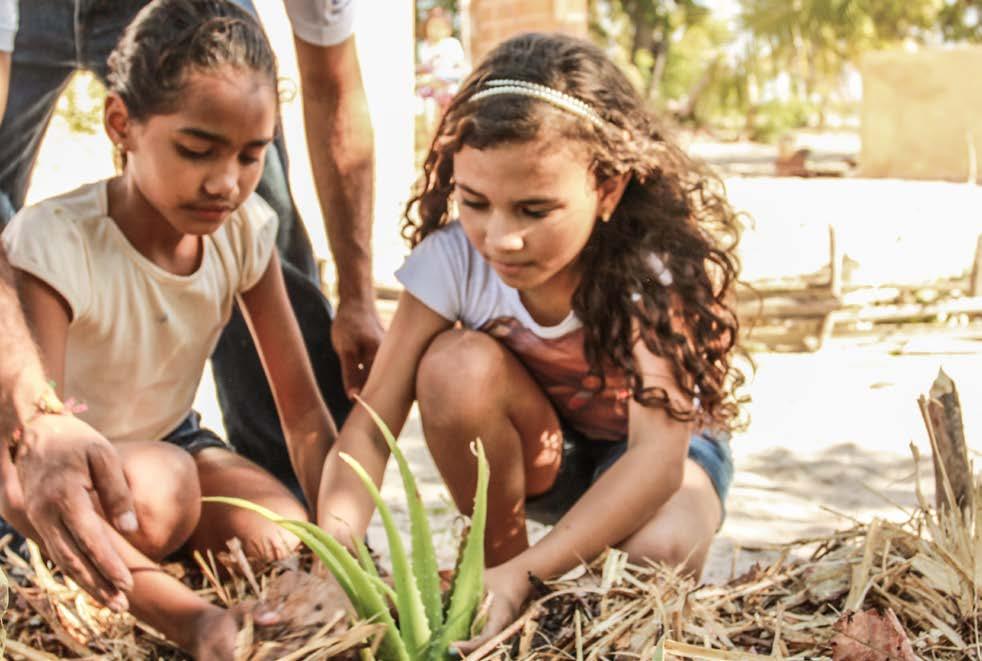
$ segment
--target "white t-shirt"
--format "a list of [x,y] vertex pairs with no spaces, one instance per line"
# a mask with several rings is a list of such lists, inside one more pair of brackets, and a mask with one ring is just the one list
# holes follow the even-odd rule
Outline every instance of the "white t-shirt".
[[107,213],[106,182],[102,180],[20,211],[1,235],[12,265],[46,282],[65,299],[72,313],[66,348],[64,394],[85,404],[89,409],[78,415],[112,441],[159,440],[175,429],[190,412],[201,374],[231,313],[236,295],[253,287],[267,269],[275,244],[278,217],[258,195],[251,196],[214,234],[204,237],[202,262],[196,272],[185,277],[165,271],[138,252]]
[[18,26],[18,0],[0,0],[0,51],[5,52],[13,52],[14,41]]
[[328,46],[340,43],[353,34],[356,0],[283,0],[295,35],[306,42],[321,46]]
[[[355,8],[355,0],[283,0],[295,35],[307,42],[321,46],[328,46],[338,44],[350,37],[353,31]],[[0,51],[12,51],[18,24],[17,6],[19,0],[0,0]]]
[[[625,438],[628,430],[627,407],[630,395],[623,372],[612,369],[606,372],[606,386],[599,391],[600,378],[592,375],[584,351],[583,325],[573,311],[558,325],[542,326],[535,321],[524,306],[517,290],[505,284],[489,264],[472,245],[458,222],[453,222],[428,236],[414,249],[396,275],[407,291],[439,315],[452,322],[460,321],[464,327],[488,333],[510,349],[528,370],[545,392],[563,420],[588,437],[597,440],[619,440]],[[661,359],[659,374],[645,375],[646,384],[664,387],[673,397],[678,394],[669,361]]]

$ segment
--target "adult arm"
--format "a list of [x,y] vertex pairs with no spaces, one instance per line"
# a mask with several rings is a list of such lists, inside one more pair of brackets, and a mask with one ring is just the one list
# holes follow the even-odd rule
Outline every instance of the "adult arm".
[[11,52],[0,51],[0,120],[1,122],[5,110],[9,87],[11,60]]
[[282,425],[292,466],[311,508],[316,508],[320,479],[326,455],[337,434],[334,423],[320,394],[299,327],[289,302],[278,257],[274,251],[264,274],[254,286],[241,295],[243,313],[257,345]]
[[[629,427],[627,451],[584,494],[581,498],[543,539],[511,560],[487,571],[487,590],[495,595],[486,627],[480,636],[459,646],[462,653],[469,653],[511,623],[517,615],[530,590],[529,573],[545,580],[558,577],[578,565],[585,559],[592,559],[609,547],[615,547],[650,520],[681,486],[692,425],[672,419],[664,409],[644,406],[632,399],[628,405]],[[664,361],[653,356],[642,343],[638,341],[634,353],[646,386],[656,385],[665,388],[669,395],[681,396],[672,377],[665,375]]]
[[[71,415],[45,415],[38,412],[37,401],[51,391],[39,354],[24,322],[6,255],[0,246],[0,370],[0,474],[3,513],[18,528],[33,530],[54,562],[93,596],[119,611],[129,607],[123,593],[132,589],[132,575],[110,543],[106,522],[97,511],[90,494],[95,494],[101,507],[121,532],[134,532],[138,525],[131,494],[118,455],[110,443],[89,426]],[[22,296],[33,326],[43,330],[38,339],[43,352],[47,344],[58,367],[46,372],[60,383],[69,317],[67,307],[54,291],[37,279],[24,275],[22,279]],[[13,430],[20,430],[20,439],[11,458],[9,442]]]
[[[374,509],[373,501],[351,468],[340,459],[341,452],[351,455],[362,465],[377,485],[381,483],[389,451],[380,431],[363,406],[355,406],[343,427],[337,443],[330,453],[323,472],[318,511],[318,524],[341,541],[363,537]],[[389,330],[384,339],[362,395],[365,402],[377,412],[396,437],[400,433],[415,398],[415,379],[420,361],[430,343],[437,334],[450,327],[451,323],[433,311],[409,293],[403,292]]]
[[335,45],[316,45],[295,35],[309,154],[327,235],[337,270],[339,302],[332,328],[332,340],[340,358],[345,391],[349,396],[361,390],[381,341],[382,327],[375,307],[371,255],[374,172],[374,138],[353,35]]

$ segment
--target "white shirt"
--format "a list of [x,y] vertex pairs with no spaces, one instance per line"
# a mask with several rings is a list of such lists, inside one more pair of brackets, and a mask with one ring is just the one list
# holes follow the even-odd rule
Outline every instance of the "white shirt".
[[13,52],[14,41],[18,26],[18,0],[0,0],[0,51],[7,52]]
[[[283,0],[294,32],[300,38],[315,45],[326,46],[338,44],[350,37],[353,31],[356,0]],[[18,0],[0,0],[0,51],[13,51],[15,37],[18,25]]]
[[[544,326],[536,322],[524,305],[517,290],[505,284],[491,266],[471,244],[459,222],[452,222],[428,236],[414,248],[396,275],[407,291],[429,308],[450,322],[460,321],[464,327],[487,333],[511,350],[548,396],[561,418],[589,438],[599,440],[618,440],[626,437],[628,429],[627,411],[630,392],[622,372],[612,368],[605,372],[606,382],[601,389],[599,377],[592,374],[585,354],[583,324],[572,310],[563,321],[553,326]],[[661,357],[658,372],[645,375],[647,385],[663,387],[674,398],[680,397],[669,361]]]
[[78,415],[112,441],[160,440],[177,427],[190,412],[203,369],[231,315],[236,295],[252,288],[265,272],[275,246],[277,216],[260,197],[253,195],[215,232],[204,238],[201,265],[192,275],[182,276],[165,271],[138,252],[107,213],[106,181],[99,181],[22,210],[11,221],[1,236],[11,264],[48,284],[68,303],[71,313],[65,356],[64,393],[89,407]]

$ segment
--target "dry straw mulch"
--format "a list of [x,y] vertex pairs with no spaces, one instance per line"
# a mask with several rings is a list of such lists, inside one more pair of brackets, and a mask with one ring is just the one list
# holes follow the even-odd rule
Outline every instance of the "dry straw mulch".
[[[255,572],[246,561],[240,545],[232,543],[229,552],[206,558],[198,556],[194,563],[165,565],[164,570],[178,577],[215,604],[246,609],[260,600],[279,606],[282,626],[255,628],[247,617],[238,642],[238,661],[356,658],[357,651],[375,638],[380,626],[367,623],[350,623],[345,607],[346,599],[337,584],[312,571],[312,560],[309,553]],[[50,570],[35,546],[29,546],[29,563],[5,547],[3,568],[9,579],[11,590],[9,608],[3,619],[7,634],[6,657],[31,661],[65,658],[102,659],[188,659],[158,633],[127,615],[118,615],[102,607],[68,579]]]
[[[690,658],[695,659],[831,659],[855,661],[912,661],[916,659],[982,659],[982,481],[973,483],[959,424],[942,424],[943,413],[959,407],[953,389],[947,399],[922,401],[941,489],[932,508],[915,483],[919,507],[903,524],[878,520],[844,531],[780,547],[780,559],[717,587],[698,584],[664,565],[632,566],[624,554],[613,550],[587,568],[579,578],[545,584],[533,580],[538,594],[521,619],[469,658],[572,659]],[[281,606],[282,626],[255,629],[247,620],[239,641],[240,660],[355,658],[374,648],[379,625],[349,622],[341,589],[312,570],[310,554],[254,572],[237,544],[228,553],[198,560],[193,566],[172,565],[167,567],[208,599],[228,607],[248,606],[259,599]],[[28,563],[5,547],[6,560],[1,563],[11,582],[10,607],[3,619],[7,630],[7,656],[16,659],[173,659],[185,657],[153,631],[128,616],[115,615],[99,606],[69,581],[52,572],[33,547]]]
[[[966,517],[959,510],[932,510],[921,497],[922,508],[903,524],[880,521],[783,547],[781,559],[720,586],[702,586],[664,566],[631,566],[622,553],[610,552],[577,579],[537,585],[540,594],[521,619],[480,654],[493,658],[561,659],[656,658],[660,641],[666,654],[693,659],[820,658],[885,660],[982,658],[979,587],[982,583],[982,529],[977,525],[982,495],[981,482]],[[323,659],[348,655],[371,639],[375,628],[365,624],[352,626],[337,605],[344,602],[337,590],[298,561],[253,574],[236,548],[218,561],[204,560],[184,578],[219,604],[249,603],[259,596],[284,605],[285,626],[264,630],[245,628],[242,659]],[[75,587],[50,572],[35,552],[29,564],[8,552],[6,569],[12,576],[11,610],[7,613],[8,653],[14,659],[91,658],[181,658],[180,654],[150,630],[131,620],[102,610]],[[220,562],[232,577],[217,581]],[[809,550],[808,560],[790,560]]]

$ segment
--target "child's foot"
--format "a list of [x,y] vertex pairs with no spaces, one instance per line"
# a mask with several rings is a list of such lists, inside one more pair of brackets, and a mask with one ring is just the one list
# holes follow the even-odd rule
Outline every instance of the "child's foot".
[[235,645],[239,628],[237,620],[232,612],[215,606],[201,615],[194,626],[191,638],[187,646],[187,650],[196,661],[233,661],[235,656]]

